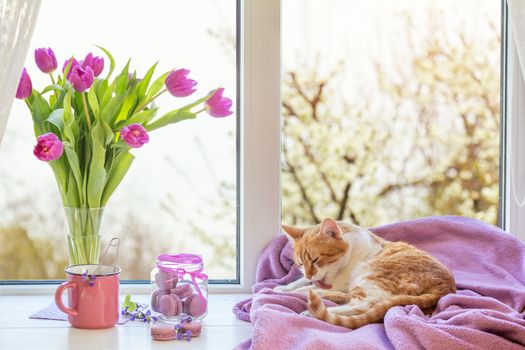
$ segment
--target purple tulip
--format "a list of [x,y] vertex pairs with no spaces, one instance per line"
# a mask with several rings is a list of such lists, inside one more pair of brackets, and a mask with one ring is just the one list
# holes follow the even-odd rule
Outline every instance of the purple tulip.
[[220,118],[228,116],[234,113],[230,109],[232,105],[232,100],[226,97],[222,96],[224,88],[219,88],[212,97],[211,97],[205,102],[205,106],[207,113],[214,117]]
[[30,78],[25,68],[24,68],[20,79],[16,94],[16,98],[21,99],[25,99],[31,95],[32,91],[32,83]]
[[79,64],[84,68],[88,66],[92,68],[95,77],[98,77],[102,71],[104,67],[104,59],[101,57],[95,56],[94,57],[92,53],[88,53],[84,60],[80,61]]
[[92,86],[94,80],[94,76],[93,71],[91,67],[87,66],[83,68],[79,65],[77,65],[71,69],[71,74],[68,79],[73,86],[76,91],[80,92],[84,92]]
[[37,139],[37,143],[33,151],[34,154],[38,159],[46,162],[60,158],[63,153],[64,145],[57,136],[53,133],[48,133],[40,135]]
[[35,60],[36,64],[40,70],[44,73],[50,73],[54,71],[57,67],[57,61],[54,53],[52,49],[48,48],[40,48],[35,50]]
[[73,57],[71,57],[71,58],[65,61],[62,68],[62,72],[64,72],[66,68],[70,61],[72,61],[72,63],[67,75],[66,78],[69,79],[73,70],[73,68],[79,64],[75,58]]
[[166,87],[171,94],[176,97],[185,97],[190,95],[197,90],[192,88],[198,83],[191,79],[185,78],[189,74],[189,70],[185,69],[179,69],[171,72],[167,77],[165,81]]
[[137,123],[131,124],[122,128],[120,132],[121,132],[121,137],[130,147],[135,148],[140,148],[145,144],[149,142],[149,136],[143,126]]

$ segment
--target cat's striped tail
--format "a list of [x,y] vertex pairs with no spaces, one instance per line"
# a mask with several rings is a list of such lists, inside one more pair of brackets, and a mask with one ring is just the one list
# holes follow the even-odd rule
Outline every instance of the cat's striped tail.
[[434,294],[425,294],[417,296],[401,295],[403,296],[394,296],[382,302],[376,304],[368,310],[358,315],[347,316],[339,315],[329,312],[324,304],[318,294],[310,289],[308,300],[308,311],[315,317],[333,324],[353,329],[358,328],[364,325],[382,320],[387,311],[392,307],[397,306],[414,304],[422,308],[427,308],[435,305],[440,297]]

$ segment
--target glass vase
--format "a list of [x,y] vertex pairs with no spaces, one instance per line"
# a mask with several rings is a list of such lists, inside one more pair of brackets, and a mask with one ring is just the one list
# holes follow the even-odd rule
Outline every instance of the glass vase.
[[104,208],[80,208],[64,207],[67,226],[67,241],[69,261],[69,265],[90,264],[98,264],[100,253],[100,240],[101,238],[100,231]]

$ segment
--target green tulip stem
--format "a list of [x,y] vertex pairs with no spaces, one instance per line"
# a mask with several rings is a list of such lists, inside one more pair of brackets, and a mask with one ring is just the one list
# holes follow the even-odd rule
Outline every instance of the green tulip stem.
[[[55,85],[56,83],[54,78],[52,72],[50,72],[49,75],[51,79],[52,84]],[[55,89],[54,94],[55,96],[58,101],[58,93]]]
[[91,123],[89,114],[87,106],[86,95],[88,93],[82,93],[81,96],[82,96],[83,106],[84,111],[88,128],[89,129],[91,129]]
[[146,101],[137,108],[134,112],[137,113],[141,111],[144,108],[150,103],[153,101],[162,94],[168,90],[166,89],[164,89],[155,95],[150,99]]
[[198,114],[207,110],[206,109],[205,107],[200,110],[194,113],[197,114]]

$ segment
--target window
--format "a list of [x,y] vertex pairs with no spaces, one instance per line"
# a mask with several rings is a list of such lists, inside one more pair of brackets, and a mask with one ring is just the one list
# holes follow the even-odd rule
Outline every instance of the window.
[[[191,122],[184,122],[153,132],[149,145],[135,151],[136,159],[127,176],[106,207],[103,232],[105,243],[113,236],[121,238],[119,263],[123,269],[122,279],[141,280],[148,278],[156,255],[162,252],[193,252],[202,253],[210,279],[233,283],[239,279],[237,200],[237,161],[238,115],[234,116],[218,120],[204,115]],[[220,84],[225,88],[225,94],[235,100],[237,88],[235,43],[237,5],[235,0],[209,0],[198,2],[159,1],[155,2],[91,1],[78,15],[72,15],[66,2],[43,2],[26,63],[35,87],[42,87],[47,77],[36,70],[32,49],[51,46],[59,58],[59,65],[73,54],[83,57],[88,51],[98,52],[95,44],[108,48],[122,66],[130,56],[139,78],[154,61],[160,60],[158,72],[183,67],[189,68],[191,77],[199,82],[198,86],[200,93],[206,93]],[[67,261],[64,217],[57,188],[50,167],[32,157],[32,148],[35,144],[30,116],[23,103],[19,101],[14,104],[0,152],[0,243],[4,247],[0,253],[0,280],[23,280],[62,279]],[[181,101],[167,95],[161,97],[159,105],[169,109],[180,105]]]
[[285,0],[283,4],[283,118],[282,211],[283,221],[292,224],[313,224],[328,216],[370,226],[423,216],[452,214],[475,217],[493,224],[498,223],[499,210],[501,2],[493,0],[452,1],[408,0],[401,1]]
[[[281,219],[290,224],[308,224],[328,215],[371,225],[435,213],[450,213],[473,216],[495,223],[504,207],[498,204],[498,196],[509,202],[506,170],[505,147],[499,147],[500,24],[502,2],[494,0],[473,1],[385,1],[300,0],[208,0],[203,4],[156,2],[154,15],[146,19],[142,15],[152,10],[134,3],[120,19],[116,5],[99,2],[100,6],[112,6],[112,20],[98,16],[98,23],[126,22],[134,16],[154,24],[128,28],[144,36],[133,36],[133,46],[121,31],[116,39],[104,27],[94,30],[103,40],[90,39],[86,42],[109,46],[120,60],[130,56],[145,63],[157,59],[187,65],[203,87],[204,83],[222,81],[232,98],[237,85],[238,116],[227,124],[194,123],[180,124],[164,131],[183,139],[198,161],[184,163],[184,157],[170,158],[176,165],[168,171],[178,180],[163,178],[169,159],[160,173],[146,165],[135,164],[130,175],[110,204],[110,215],[118,215],[116,202],[142,216],[143,202],[157,202],[155,214],[170,217],[174,211],[164,193],[155,193],[137,179],[142,178],[168,182],[177,203],[184,203],[187,210],[196,213],[175,188],[190,187],[183,174],[199,184],[210,179],[197,179],[187,166],[206,168],[220,161],[219,169],[210,168],[230,186],[221,187],[205,184],[199,193],[213,194],[225,188],[230,208],[225,217],[215,211],[220,223],[235,220],[240,233],[237,240],[233,222],[224,243],[236,254],[225,259],[228,267],[212,266],[213,256],[206,256],[207,269],[213,279],[240,279],[239,284],[226,290],[249,291],[254,281],[257,258],[271,237],[278,233]],[[0,149],[0,243],[10,250],[28,246],[7,239],[5,228],[26,225],[35,219],[38,232],[59,230],[50,235],[27,235],[26,242],[35,238],[35,243],[23,252],[21,279],[34,278],[34,253],[64,244],[62,224],[48,219],[63,220],[58,202],[27,210],[26,203],[38,202],[33,196],[59,199],[49,170],[30,156],[33,141],[23,141],[30,125],[26,111],[18,103],[9,121],[9,130]],[[59,40],[66,16],[53,25],[52,14],[61,11],[58,4],[43,4],[32,47],[54,44],[50,40]],[[203,19],[183,28],[184,40],[195,35],[201,38],[189,52],[179,52],[173,43],[172,16]],[[148,272],[154,255],[134,240],[135,248],[122,249],[129,264],[140,265]],[[85,36],[62,45],[61,54],[87,51]],[[199,143],[192,136],[208,127],[217,133]],[[451,79],[451,67],[471,73],[465,81]],[[148,152],[158,155],[152,144],[138,160],[158,164]],[[16,190],[25,186],[41,186],[29,196],[19,196]],[[132,204],[124,198],[126,189],[140,192]],[[199,196],[198,209],[205,210],[214,203]],[[209,67],[203,65],[210,56],[219,68],[208,74]],[[112,232],[119,233],[118,225],[109,216],[105,219],[114,225]],[[468,85],[468,95],[461,95],[460,83]],[[30,170],[8,175],[7,168],[10,172],[30,166]],[[232,39],[237,32],[237,49],[235,58]],[[212,150],[206,159],[200,159],[207,146]],[[6,260],[2,255],[0,273],[5,272]],[[58,264],[56,276],[61,278],[63,264]],[[508,38],[504,37],[502,53],[506,54]],[[203,222],[210,225],[215,221],[203,215]],[[474,153],[482,162],[468,162]],[[146,234],[141,237],[150,245],[152,237]],[[54,236],[54,241],[46,243],[40,239]],[[78,25],[79,31],[85,35],[90,31]],[[192,247],[184,236],[185,250]],[[281,80],[281,37],[283,71]],[[231,215],[238,210],[238,220]]]

